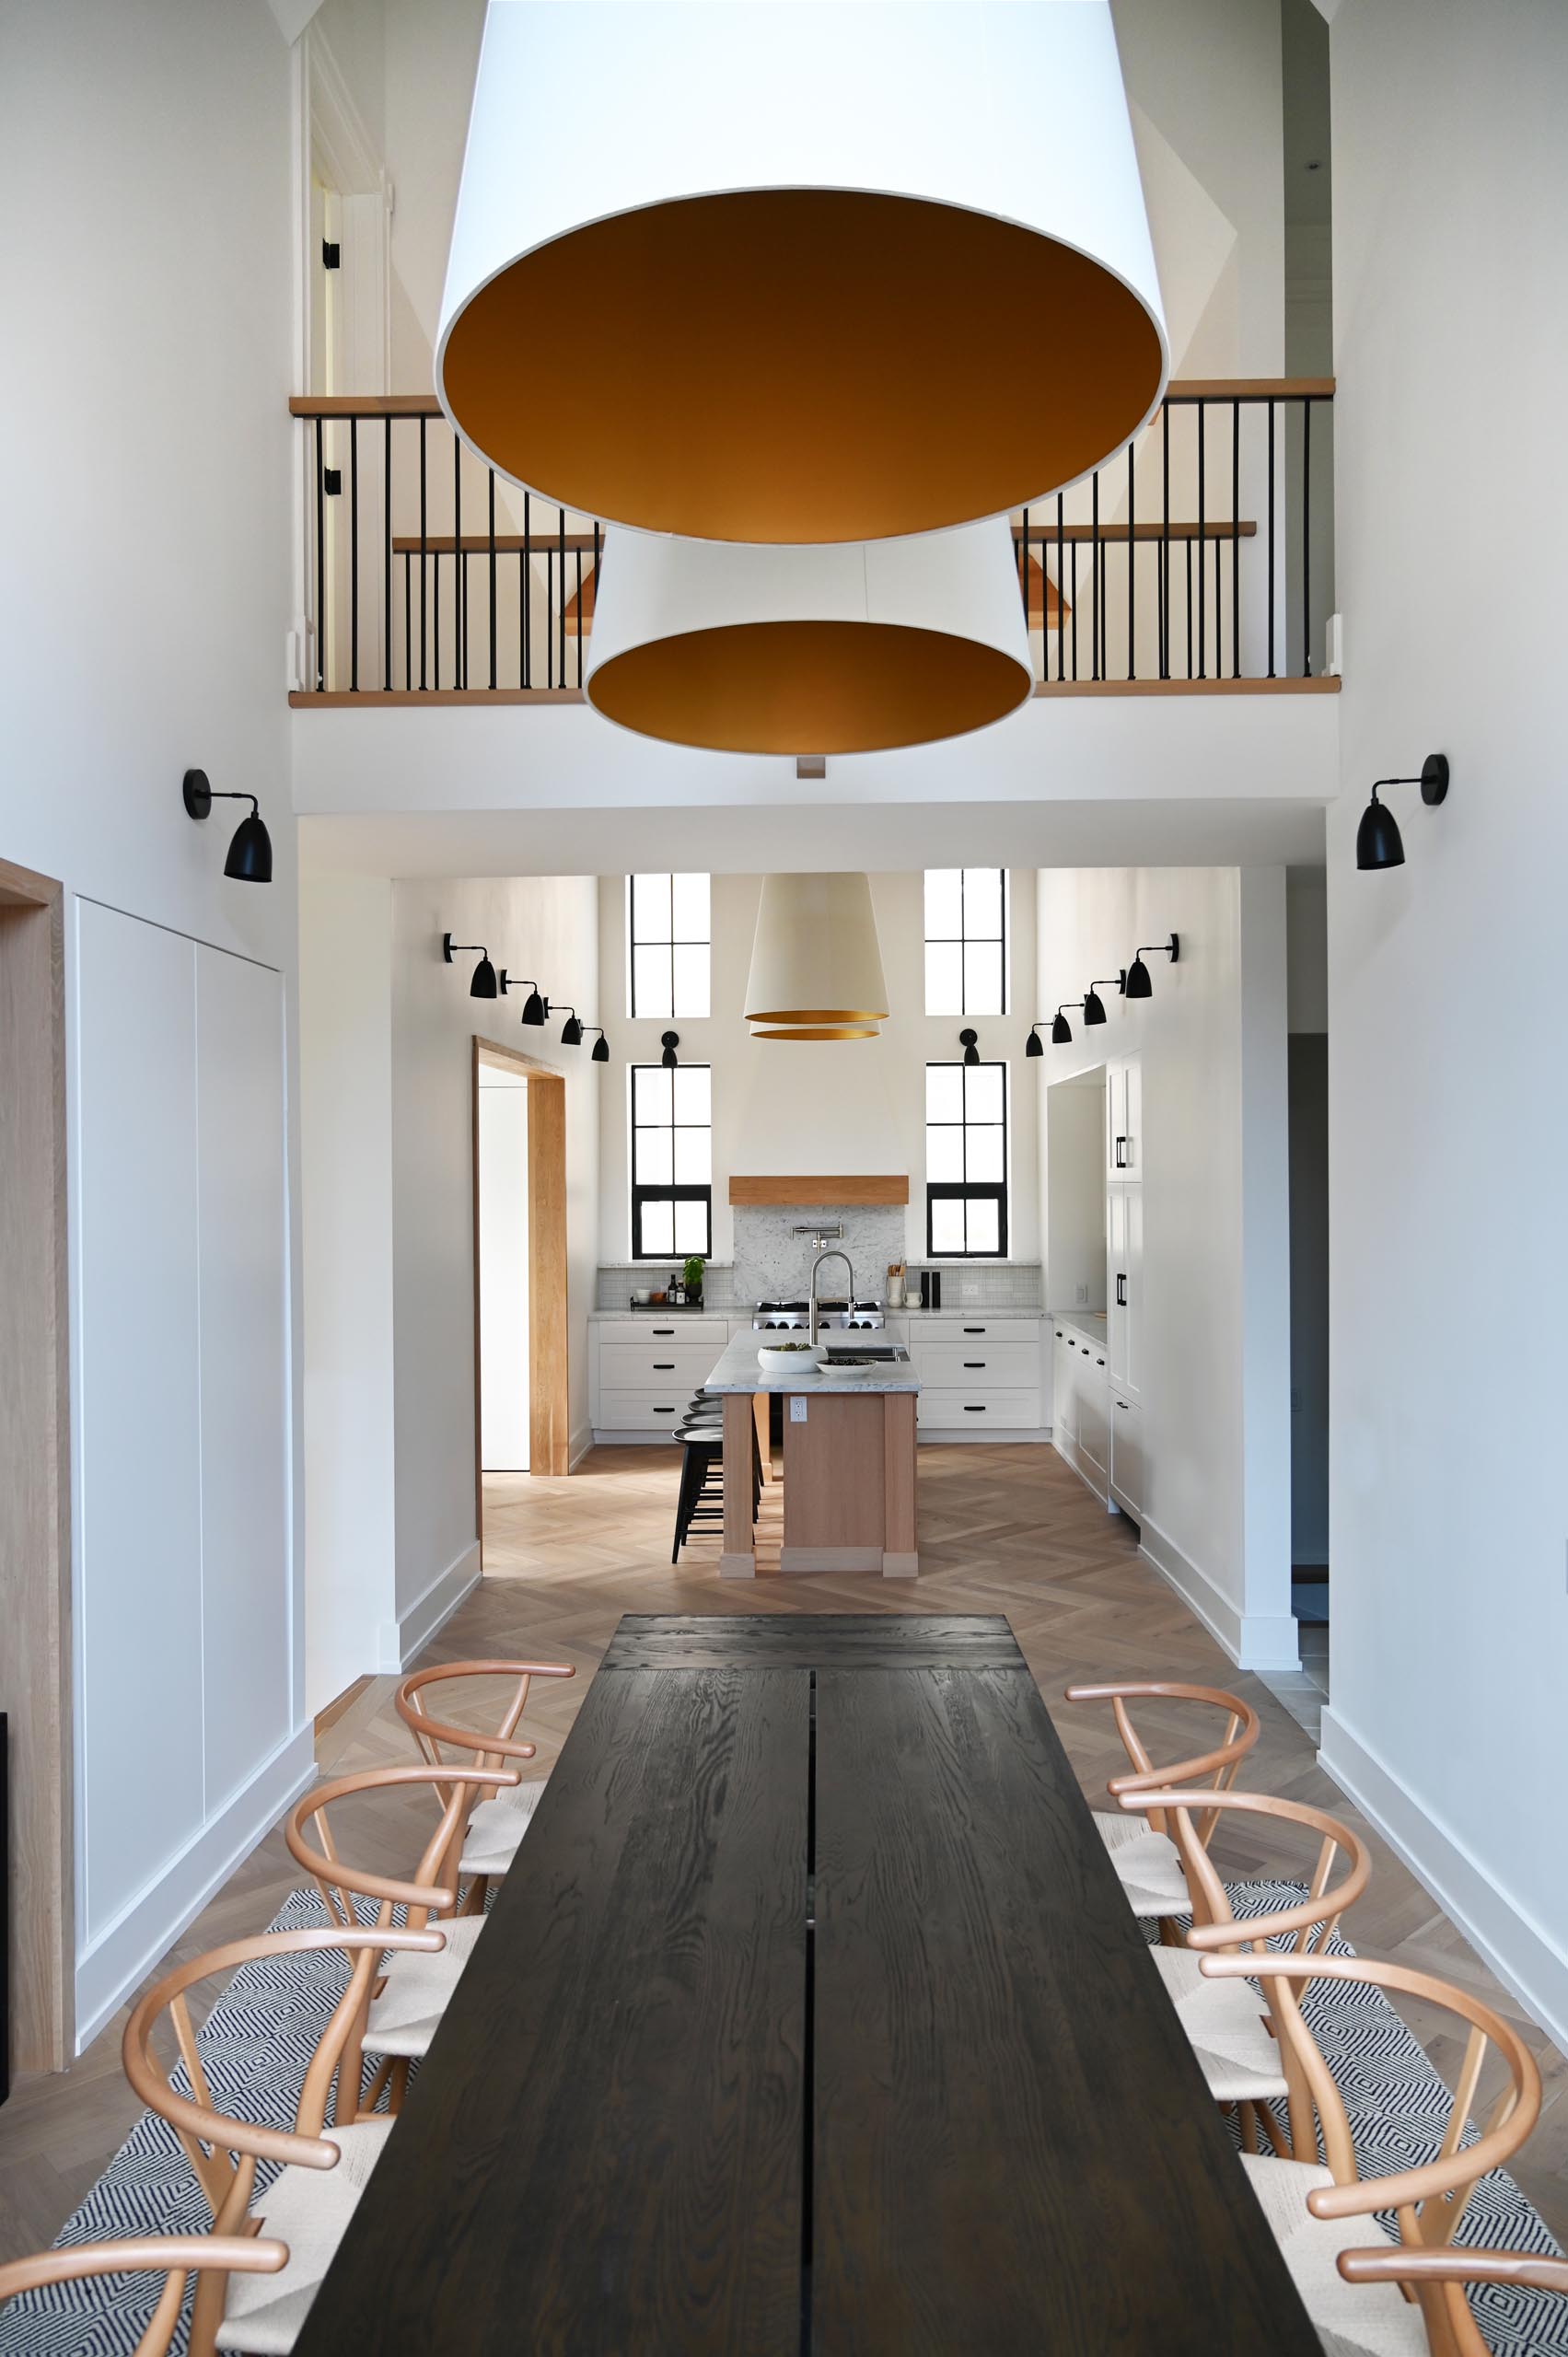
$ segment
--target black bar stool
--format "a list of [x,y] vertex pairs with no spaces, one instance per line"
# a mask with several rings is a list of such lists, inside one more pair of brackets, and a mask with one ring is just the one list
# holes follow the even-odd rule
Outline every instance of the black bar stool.
[[[671,1562],[677,1563],[692,1527],[723,1527],[723,1400],[700,1391],[691,1399],[673,1437],[683,1448]],[[760,1504],[761,1486],[761,1456],[754,1423],[752,1430],[752,1515],[755,1519]]]

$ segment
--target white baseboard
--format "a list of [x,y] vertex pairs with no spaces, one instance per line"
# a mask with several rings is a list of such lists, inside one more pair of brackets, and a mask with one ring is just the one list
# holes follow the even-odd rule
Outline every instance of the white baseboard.
[[476,1540],[436,1577],[399,1620],[380,1624],[378,1669],[381,1674],[399,1674],[408,1666],[482,1578],[481,1548]]
[[1063,1434],[1054,1437],[1054,1445],[1059,1455],[1108,1512],[1121,1512],[1110,1498],[1103,1479],[1092,1467],[1091,1461],[1084,1457],[1076,1444],[1069,1435]]
[[590,1427],[583,1427],[573,1434],[569,1442],[568,1461],[568,1473],[574,1472],[584,1457],[595,1445],[597,1437]]
[[1297,1628],[1294,1616],[1242,1615],[1208,1576],[1145,1515],[1140,1521],[1141,1551],[1183,1599],[1237,1667],[1271,1674],[1298,1670],[1300,1666]]
[[920,1427],[917,1431],[917,1446],[930,1443],[990,1446],[1015,1444],[1046,1444],[1051,1440],[1051,1428],[998,1428],[982,1432],[972,1427],[957,1430]]
[[1525,1910],[1499,1888],[1462,1840],[1413,1799],[1373,1749],[1349,1729],[1330,1704],[1323,1710],[1318,1763],[1375,1827],[1501,1980],[1561,2049],[1568,2049],[1568,1959]]
[[289,1805],[316,1778],[313,1731],[308,1724],[286,1738],[186,1847],[159,1871],[79,1956],[75,1968],[76,2053],[81,2052]]

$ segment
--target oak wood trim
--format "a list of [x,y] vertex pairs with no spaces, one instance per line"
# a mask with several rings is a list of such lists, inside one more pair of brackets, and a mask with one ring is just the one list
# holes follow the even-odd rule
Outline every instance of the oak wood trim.
[[1295,398],[1330,399],[1336,392],[1336,378],[1331,377],[1230,379],[1172,379],[1167,387],[1167,401],[1290,399]]
[[9,1718],[12,1889],[10,1944],[13,2062],[17,2068],[64,2070],[70,2060],[75,2032],[68,1344],[64,896],[61,882],[0,860],[0,1086],[7,1114],[0,1125],[0,1460],[8,1469],[0,1492],[0,1706]]
[[569,689],[321,691],[290,691],[287,698],[290,708],[318,710],[396,706],[405,707],[580,704],[587,701],[582,689]]
[[470,1121],[473,1326],[474,1468],[476,1527],[482,1552],[483,1510],[479,1220],[479,1095],[481,1064],[491,1062],[520,1068],[528,1074],[529,1474],[565,1475],[570,1469],[570,1411],[566,1247],[565,1074],[529,1053],[475,1035],[472,1041]]
[[1035,695],[1050,697],[1099,697],[1121,698],[1146,696],[1262,696],[1340,693],[1342,682],[1337,675],[1268,679],[1143,679],[1125,681],[1036,681]]
[[288,401],[288,414],[299,418],[396,417],[442,418],[445,414],[433,393],[395,393],[383,395],[291,396]]
[[755,1206],[773,1205],[796,1206],[842,1205],[853,1208],[908,1204],[910,1181],[906,1173],[877,1176],[779,1177],[731,1176],[728,1199],[732,1205]]

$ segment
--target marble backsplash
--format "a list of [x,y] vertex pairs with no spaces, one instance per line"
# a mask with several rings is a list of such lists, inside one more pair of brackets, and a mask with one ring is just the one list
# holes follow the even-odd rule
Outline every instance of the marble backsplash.
[[[854,1266],[856,1298],[880,1300],[886,1293],[888,1265],[905,1257],[905,1213],[901,1206],[858,1207],[737,1206],[734,1211],[734,1275],[736,1290],[741,1300],[806,1298],[816,1249],[811,1232],[796,1233],[797,1229],[830,1230],[842,1224],[844,1233],[837,1241]],[[844,1292],[846,1282],[842,1263],[829,1260],[822,1269],[821,1289],[829,1297]]]

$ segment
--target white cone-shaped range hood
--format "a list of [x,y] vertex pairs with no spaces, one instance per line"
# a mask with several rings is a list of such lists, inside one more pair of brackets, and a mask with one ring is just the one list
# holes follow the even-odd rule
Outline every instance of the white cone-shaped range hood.
[[801,1039],[834,1039],[879,1036],[876,1027],[889,1012],[868,877],[861,872],[769,875],[763,882],[744,1011],[756,1037]]
[[505,475],[580,512],[648,530],[724,541],[816,544],[919,533],[1005,512],[1079,477],[1129,439],[1161,397],[1167,366],[1163,313],[1109,9],[1105,0],[841,0],[832,8],[772,0],[721,6],[675,0],[490,0],[443,301],[436,387],[458,432]]
[[910,540],[800,548],[728,546],[623,532],[606,535],[585,678],[587,698],[601,714],[642,734],[702,749],[760,754],[856,753],[919,744],[965,733],[1000,719],[1033,694],[1034,674],[1010,528],[1000,518]]

